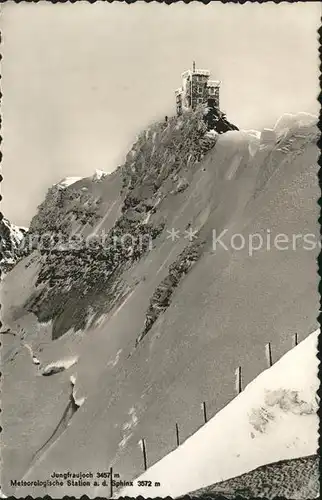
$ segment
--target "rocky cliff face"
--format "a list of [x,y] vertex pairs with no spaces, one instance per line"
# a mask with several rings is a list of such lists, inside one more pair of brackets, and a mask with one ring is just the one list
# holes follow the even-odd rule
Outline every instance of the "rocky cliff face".
[[[69,186],[51,188],[31,223],[28,239],[30,251],[7,275],[2,286],[3,321],[13,334],[3,338],[3,407],[12,409],[3,413],[3,460],[2,485],[7,494],[40,496],[36,488],[10,488],[10,478],[45,479],[55,470],[105,471],[111,464],[126,481],[142,472],[142,457],[138,442],[144,436],[147,442],[149,462],[153,463],[174,447],[174,421],[182,421],[182,440],[200,425],[200,402],[207,400],[209,414],[215,413],[234,396],[234,370],[243,358],[245,383],[265,368],[264,343],[272,341],[276,359],[290,348],[294,330],[302,338],[315,329],[318,306],[316,263],[317,249],[305,250],[302,245],[282,251],[264,246],[251,255],[249,251],[249,234],[257,233],[265,239],[269,231],[289,235],[307,232],[318,238],[317,130],[314,123],[307,123],[301,128],[295,126],[266,144],[255,135],[236,130],[207,132],[203,109],[152,126],[138,137],[124,164],[110,175],[78,180]],[[103,486],[87,487],[73,488],[72,495],[106,496]],[[84,403],[66,419],[71,399],[70,377],[73,377],[73,395]],[[53,497],[71,494],[69,490],[51,486],[45,492]],[[48,365],[65,366],[44,377],[43,371]],[[231,245],[235,233],[246,242],[246,246]],[[215,240],[222,231],[227,250]],[[61,421],[66,426],[57,434],[56,429]]]
[[[102,193],[95,194],[80,181],[63,188],[59,185],[50,188],[44,201],[39,207],[37,215],[32,219],[28,239],[29,247],[36,249],[41,256],[41,266],[36,283],[39,290],[27,305],[29,311],[35,313],[40,321],[53,321],[53,339],[58,338],[72,327],[83,330],[90,315],[94,321],[102,312],[108,312],[119,298],[127,292],[121,275],[145,255],[157,237],[165,230],[166,218],[156,208],[165,199],[187,189],[193,168],[214,145],[217,135],[206,135],[207,128],[202,110],[194,113],[187,113],[183,117],[170,119],[167,123],[157,123],[140,135],[127,157],[124,166],[115,174],[122,182],[122,193],[118,193],[122,211],[109,232],[104,233],[104,240],[99,228],[104,215],[100,210]],[[96,237],[91,239],[93,231]],[[152,213],[157,215],[151,219]]]

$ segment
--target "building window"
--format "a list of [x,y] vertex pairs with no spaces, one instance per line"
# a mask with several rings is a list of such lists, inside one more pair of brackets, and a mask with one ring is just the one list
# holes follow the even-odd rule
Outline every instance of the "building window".
[[202,94],[203,92],[203,90],[201,86],[198,86],[198,94]]
[[198,98],[197,101],[198,104],[200,104],[204,101],[203,100],[202,98]]

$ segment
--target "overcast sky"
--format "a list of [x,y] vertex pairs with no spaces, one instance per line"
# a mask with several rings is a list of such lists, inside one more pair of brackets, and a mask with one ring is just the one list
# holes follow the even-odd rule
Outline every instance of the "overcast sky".
[[318,31],[320,12],[319,2],[247,4],[243,5],[214,3],[206,6],[199,3],[166,5],[138,2],[133,5],[118,3],[94,3],[80,2],[76,4],[19,3],[8,2],[2,6],[1,28],[3,35],[2,51],[3,131],[3,155],[2,212],[13,222],[27,226],[49,186],[66,176],[89,176],[96,168],[111,171],[121,162],[137,133],[152,121],[174,113],[175,103],[173,90],[181,85],[180,74],[196,60],[197,67],[211,70],[213,79],[222,79],[221,106],[230,120],[242,128],[258,128],[272,125],[282,113],[302,111],[318,114]]

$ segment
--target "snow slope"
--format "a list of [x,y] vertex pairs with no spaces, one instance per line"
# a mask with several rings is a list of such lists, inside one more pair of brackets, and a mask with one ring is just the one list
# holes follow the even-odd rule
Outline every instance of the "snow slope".
[[[318,418],[316,414],[318,407],[316,392],[319,386],[318,373],[317,342],[318,331],[315,331],[296,347],[283,356],[276,364],[262,373],[252,382],[229,404],[198,431],[174,451],[150,468],[134,482],[134,487],[128,487],[119,492],[117,496],[170,496],[175,497],[196,489],[242,474],[262,465],[280,460],[300,457],[316,453],[318,445]],[[138,487],[138,481],[159,481],[162,487]]]
[[[2,335],[3,366],[2,407],[11,409],[2,413],[2,487],[6,495],[39,497],[46,493],[32,486],[11,488],[10,478],[47,479],[52,471],[103,471],[112,465],[125,481],[142,474],[142,453],[137,443],[143,436],[146,440],[149,464],[156,463],[176,447],[174,423],[178,421],[182,441],[195,432],[203,422],[200,404],[206,400],[209,419],[227,405],[235,395],[234,370],[242,364],[245,386],[266,368],[264,345],[271,341],[274,362],[292,347],[292,334],[296,331],[301,340],[317,328],[316,319],[319,303],[316,260],[318,248],[309,251],[301,246],[284,251],[262,248],[250,256],[247,246],[241,250],[213,248],[213,230],[228,229],[225,241],[238,232],[248,241],[249,234],[285,233],[290,236],[307,232],[319,236],[317,199],[320,195],[317,176],[318,148],[311,130],[301,132],[301,137],[292,136],[293,143],[276,144],[250,153],[250,134],[234,131],[221,134],[210,149],[199,158],[196,144],[197,124],[194,116],[155,124],[150,135],[142,134],[134,149],[129,153],[126,168],[119,168],[98,183],[89,178],[78,181],[76,192],[86,188],[88,196],[101,200],[93,224],[78,222],[84,234],[108,231],[126,214],[126,223],[150,216],[144,230],[167,223],[153,242],[152,248],[134,262],[127,258],[117,281],[104,288],[96,274],[105,263],[94,258],[79,265],[75,254],[58,255],[52,272],[44,263],[45,256],[34,253],[20,261],[4,280],[1,295],[3,321],[13,334]],[[180,274],[181,264],[185,272],[170,298],[170,303],[160,314],[142,340],[136,345],[145,325],[152,298],[162,299],[162,286],[169,280],[170,267]],[[69,277],[71,267],[79,273],[79,290],[62,294],[63,286],[49,286],[46,281],[36,286],[40,271]],[[71,375],[76,377],[76,397],[85,399],[64,430],[44,448],[64,416],[71,397]],[[48,376],[41,376],[23,342],[27,342],[42,366],[76,356],[78,361],[68,369]],[[107,496],[103,485],[97,488],[79,486],[71,489],[51,486],[45,492],[53,498],[69,495]],[[190,242],[185,232],[188,227],[199,230],[199,239],[204,245],[197,261],[188,268]],[[56,295],[42,303],[41,318],[30,310],[30,303],[43,292]],[[97,289],[84,297],[82,284],[89,275]],[[65,212],[50,204],[51,213],[60,221]],[[172,241],[168,232],[174,227],[181,236]],[[176,189],[179,179],[186,179],[185,189]],[[77,322],[84,312],[86,325],[80,328]],[[75,210],[66,200],[66,210]],[[130,179],[135,187],[128,193]],[[44,451],[33,460],[38,449]]]

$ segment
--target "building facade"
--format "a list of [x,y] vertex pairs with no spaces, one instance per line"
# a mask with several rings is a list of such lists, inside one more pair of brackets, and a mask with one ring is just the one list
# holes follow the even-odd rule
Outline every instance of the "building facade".
[[214,81],[210,80],[210,71],[208,70],[195,68],[195,63],[193,63],[193,68],[184,72],[182,75],[182,86],[175,91],[176,101],[176,108],[178,116],[187,110],[194,110],[199,104],[206,104],[210,107],[215,107],[219,109],[219,101],[220,81]]

